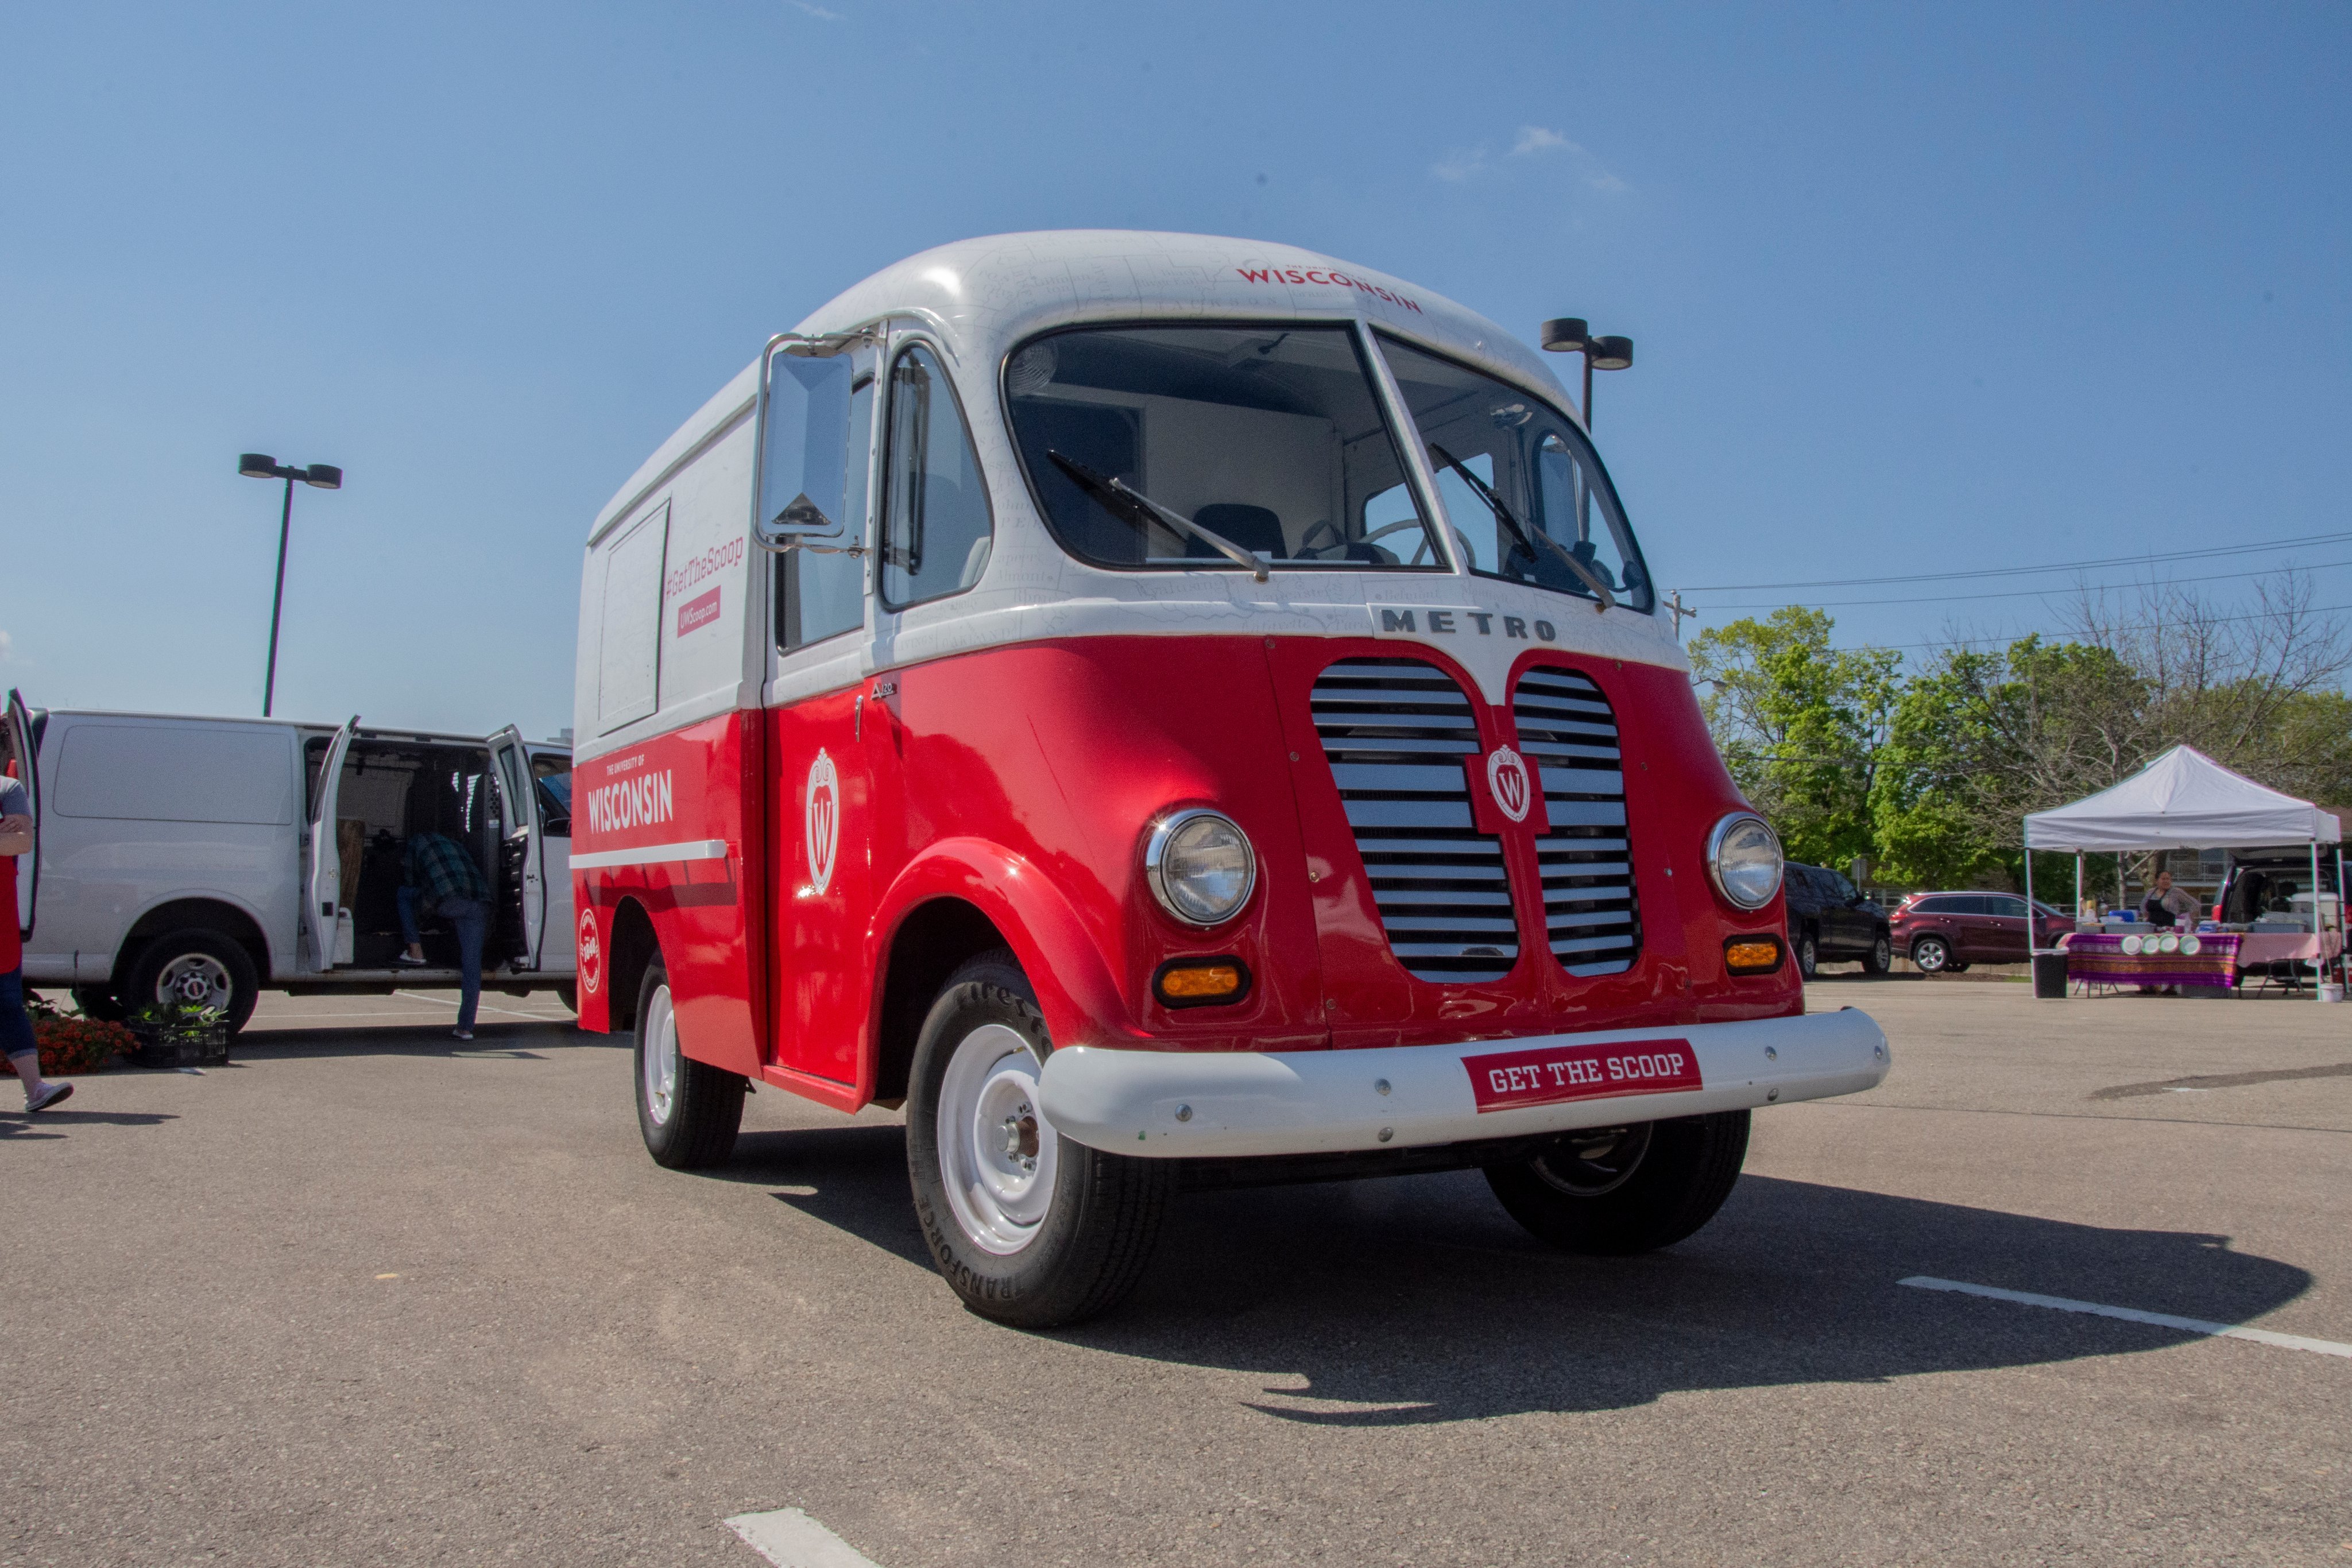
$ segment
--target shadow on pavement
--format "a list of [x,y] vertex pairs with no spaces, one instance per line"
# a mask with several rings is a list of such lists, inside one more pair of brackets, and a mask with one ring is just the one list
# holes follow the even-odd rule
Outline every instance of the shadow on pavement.
[[79,1111],[55,1109],[34,1114],[22,1112],[0,1113],[0,1139],[55,1137],[74,1127],[96,1125],[150,1126],[178,1119],[177,1113]]
[[[2200,1337],[2182,1332],[1903,1288],[1895,1281],[1920,1274],[2215,1321],[2247,1322],[2297,1298],[2313,1283],[2305,1270],[2231,1249],[2226,1236],[2111,1228],[1749,1175],[1707,1228],[1667,1251],[1633,1259],[1580,1259],[1550,1250],[1517,1228],[1475,1172],[1180,1197],[1143,1285],[1122,1309],[1055,1336],[1114,1354],[1265,1375],[1265,1413],[1313,1425],[1387,1426],[1639,1406],[1675,1391],[1844,1382],[2042,1364],[2166,1347]],[[779,1186],[778,1200],[900,1258],[930,1267],[908,1197],[902,1127],[887,1125],[748,1134],[719,1178]]]
[[543,1023],[509,1022],[478,1023],[472,1042],[455,1040],[448,1023],[358,1026],[341,1029],[246,1030],[233,1040],[230,1067],[241,1061],[260,1062],[281,1057],[389,1056],[463,1058],[508,1053],[527,1057],[583,1049],[631,1050],[631,1036],[580,1032],[567,1020]]
[[929,1270],[934,1264],[913,1213],[907,1174],[904,1127],[896,1124],[764,1131],[740,1135],[730,1165],[700,1174],[721,1179],[770,1186],[815,1189],[773,1192],[778,1201]]

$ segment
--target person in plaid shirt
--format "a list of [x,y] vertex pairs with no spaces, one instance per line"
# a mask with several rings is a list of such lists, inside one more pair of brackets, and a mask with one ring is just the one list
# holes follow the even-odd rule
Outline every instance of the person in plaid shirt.
[[481,959],[489,910],[490,888],[474,855],[455,839],[440,831],[427,830],[410,834],[404,850],[404,883],[396,898],[408,950],[394,961],[399,967],[416,967],[425,965],[416,909],[418,904],[452,923],[460,948],[461,1001],[453,1038],[473,1040],[481,981]]

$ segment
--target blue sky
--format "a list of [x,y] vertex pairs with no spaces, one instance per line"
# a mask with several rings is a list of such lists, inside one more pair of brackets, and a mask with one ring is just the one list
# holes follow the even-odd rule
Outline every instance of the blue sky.
[[[234,475],[240,450],[347,467],[344,492],[298,491],[278,712],[547,734],[569,721],[579,546],[592,515],[645,455],[779,329],[861,276],[935,242],[1018,228],[1136,225],[1296,242],[1402,276],[1532,336],[1541,318],[1575,313],[1638,341],[1636,368],[1601,380],[1597,432],[1659,577],[1722,619],[1780,598],[1916,600],[1839,608],[1841,640],[1905,644],[2052,625],[2043,600],[1939,598],[2016,581],[1756,591],[1736,586],[2133,556],[2352,530],[2352,6],[2078,6],[1104,5],[802,3],[159,6],[83,1],[0,15],[0,677],[39,703],[257,712],[277,522],[276,489]],[[2145,569],[2161,574],[2352,561],[2351,540]],[[2318,602],[2352,604],[2352,568],[2325,568]]]

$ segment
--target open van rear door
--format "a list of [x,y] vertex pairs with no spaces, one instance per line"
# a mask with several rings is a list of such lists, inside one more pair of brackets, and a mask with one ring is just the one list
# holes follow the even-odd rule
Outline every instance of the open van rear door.
[[5,757],[10,771],[25,787],[29,812],[34,821],[34,847],[17,859],[16,917],[23,938],[32,936],[36,914],[38,871],[38,846],[41,818],[37,750],[30,714],[18,691],[11,689],[8,695],[5,720]]
[[544,834],[529,750],[518,727],[509,726],[489,737],[509,815],[504,828],[509,851],[501,855],[502,864],[513,865],[517,858],[512,850],[520,841],[519,873],[525,964],[517,966],[537,969],[541,960],[547,897]]
[[303,928],[309,936],[311,962],[320,972],[334,967],[341,881],[337,827],[337,807],[341,775],[360,720],[356,715],[348,724],[337,731],[324,752],[312,798],[309,828],[309,873],[305,893]]

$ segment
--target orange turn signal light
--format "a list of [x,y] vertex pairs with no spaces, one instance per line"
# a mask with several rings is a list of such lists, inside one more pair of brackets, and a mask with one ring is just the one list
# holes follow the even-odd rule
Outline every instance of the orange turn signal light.
[[1726,941],[1724,952],[1727,968],[1733,974],[1762,974],[1775,972],[1783,962],[1784,950],[1780,941],[1775,935],[1734,936]]
[[1246,967],[1234,956],[1175,961],[1163,965],[1154,977],[1154,991],[1164,1005],[1176,1008],[1229,1003],[1240,1000],[1249,991],[1250,977]]

